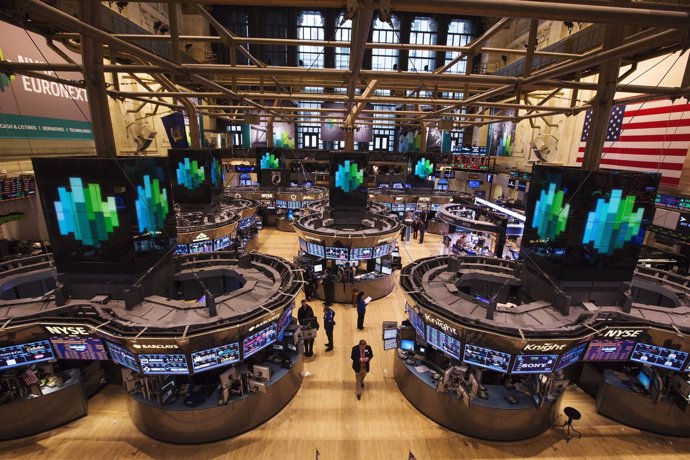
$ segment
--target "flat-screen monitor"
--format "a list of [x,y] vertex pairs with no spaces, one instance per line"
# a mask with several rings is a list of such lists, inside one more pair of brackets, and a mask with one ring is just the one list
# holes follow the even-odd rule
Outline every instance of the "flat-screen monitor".
[[332,260],[348,260],[348,248],[340,247],[331,247],[327,246],[325,249],[325,258]]
[[278,335],[282,340],[282,335],[289,324],[292,318],[293,310],[294,306],[291,304],[282,312],[278,322]]
[[209,252],[213,252],[213,240],[207,240],[205,241],[193,242],[189,244],[189,253],[192,254]]
[[390,266],[382,265],[381,269],[381,273],[387,275],[391,275],[392,273],[392,269]]
[[323,259],[324,258],[325,258],[324,246],[313,243],[307,243],[307,253]]
[[188,245],[184,244],[178,244],[176,248],[175,255],[182,255],[189,254],[189,250]]
[[474,345],[465,344],[464,362],[497,371],[506,373],[508,372],[511,356],[510,354]]
[[511,177],[508,181],[507,187],[513,189],[515,188],[516,180],[512,178]]
[[517,190],[520,191],[526,191],[527,182],[523,181],[517,181]]
[[375,258],[379,258],[385,256],[389,254],[391,250],[391,245],[387,243],[375,247],[374,249],[374,253],[373,257]]
[[566,351],[562,354],[558,363],[556,367],[556,371],[561,370],[579,361],[582,354],[589,344],[585,342],[574,347]]
[[477,180],[468,180],[467,182],[468,188],[476,189],[481,187],[482,184],[481,181]]
[[194,373],[202,372],[234,363],[240,361],[240,354],[239,343],[233,343],[191,353],[192,363],[192,369]]
[[583,358],[584,361],[627,361],[629,358],[635,346],[636,341],[628,340],[618,340],[612,339],[598,338],[590,341],[589,345]]
[[321,264],[317,264],[313,265],[313,272],[316,273],[322,273],[323,271],[323,265]]
[[231,236],[227,235],[214,240],[214,251],[216,251],[221,250],[230,246],[230,237]]
[[285,200],[276,200],[276,207],[279,208],[287,208],[287,201]]
[[425,324],[420,315],[417,314],[411,306],[408,306],[408,318],[410,323],[417,332],[418,335],[424,340],[426,340],[426,332],[425,328],[426,328]]
[[404,189],[404,185],[403,183],[395,182],[397,183],[393,183],[392,186],[393,189],[397,189],[401,190]]
[[186,358],[184,354],[142,354],[138,355],[143,374],[151,375],[162,374],[171,374],[184,375],[189,374],[189,370]]
[[23,366],[55,359],[52,348],[47,340],[16,345],[0,348],[0,369],[6,369],[14,367]]
[[517,355],[512,370],[512,374],[542,374],[549,373],[553,370],[559,355]]
[[680,371],[688,357],[688,353],[671,349],[643,343],[637,343],[630,358],[633,361],[660,367],[676,371]]
[[107,347],[111,357],[113,361],[119,364],[140,373],[140,369],[135,355],[124,348],[111,342],[106,341]]
[[50,341],[53,346],[57,359],[82,360],[109,360],[104,344],[101,339],[93,337],[52,337]]
[[402,339],[404,340],[401,340],[400,348],[403,350],[408,351],[414,351],[415,346],[415,342],[416,341],[412,340]]
[[368,260],[373,258],[373,248],[352,248],[350,251],[350,260]]
[[637,379],[640,384],[643,388],[648,391],[650,388],[651,382],[651,378],[642,370],[640,370],[637,376]]
[[397,328],[392,328],[388,329],[384,329],[383,332],[383,338],[384,340],[389,339],[393,339],[397,337],[398,332]]
[[300,201],[288,201],[287,204],[288,209],[300,209],[302,206],[302,202]]
[[394,339],[384,339],[384,350],[388,350],[397,348],[397,339],[393,338]]
[[307,250],[307,245],[306,241],[301,238],[298,238],[300,251],[301,250],[305,252],[309,252]]
[[243,358],[245,359],[276,341],[277,335],[277,326],[275,323],[262,330],[251,335],[243,340]]
[[437,329],[427,325],[426,330],[426,340],[430,345],[451,357],[457,360],[460,360],[461,350],[461,342]]

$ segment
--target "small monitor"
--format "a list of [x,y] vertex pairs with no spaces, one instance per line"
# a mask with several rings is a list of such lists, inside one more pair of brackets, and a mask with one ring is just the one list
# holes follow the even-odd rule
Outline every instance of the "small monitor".
[[313,265],[313,272],[316,273],[322,273],[323,271],[323,265],[321,264],[317,264]]
[[265,366],[254,365],[253,368],[253,375],[257,378],[263,381],[265,381],[269,380],[271,375],[271,369]]
[[392,273],[392,269],[391,267],[383,266],[381,268],[381,273],[388,275],[391,275]]
[[391,329],[384,329],[383,334],[383,336],[384,340],[391,339],[395,339],[397,336],[397,328]]
[[402,340],[401,341],[400,348],[407,351],[414,351],[415,345],[415,344],[414,340],[408,340],[404,339]]
[[424,355],[426,354],[427,350],[426,346],[420,345],[416,345],[416,347],[415,351],[417,354]]
[[642,370],[640,370],[637,376],[637,379],[640,384],[645,390],[649,390],[651,384],[651,380],[649,376]]

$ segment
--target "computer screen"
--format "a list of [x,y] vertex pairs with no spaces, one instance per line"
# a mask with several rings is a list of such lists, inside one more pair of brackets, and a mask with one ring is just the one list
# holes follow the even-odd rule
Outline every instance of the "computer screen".
[[162,374],[175,374],[184,375],[189,374],[188,364],[184,354],[140,354],[139,357],[143,374],[151,375]]
[[474,345],[466,344],[465,349],[464,362],[497,371],[506,373],[508,372],[511,356],[510,354]]
[[397,337],[398,332],[397,328],[393,328],[389,329],[384,329],[383,332],[383,338],[384,340],[389,339],[393,339]]
[[523,181],[518,181],[517,184],[517,190],[520,191],[526,191],[527,182]]
[[287,201],[285,200],[276,200],[276,207],[281,208],[287,208]]
[[111,342],[106,341],[107,347],[111,357],[113,361],[121,365],[131,369],[137,372],[140,372],[139,366],[135,355],[124,348]]
[[373,258],[373,248],[352,248],[350,252],[350,260],[368,260]]
[[349,253],[348,248],[340,247],[331,247],[327,246],[325,249],[325,258],[332,260],[348,260]]
[[555,370],[561,370],[579,361],[583,352],[589,344],[585,342],[574,347],[564,352],[561,356],[557,366]]
[[637,376],[637,379],[640,384],[647,390],[649,390],[651,382],[650,378],[646,373],[641,370],[640,370]]
[[325,258],[324,247],[324,246],[313,243],[307,243],[307,253],[315,256],[321,258]]
[[381,272],[382,274],[391,275],[392,273],[392,268],[384,265],[384,266],[381,267]]
[[57,359],[82,360],[109,360],[104,344],[101,339],[93,337],[52,337],[50,341],[53,346]]
[[277,333],[277,327],[275,323],[262,330],[248,337],[243,340],[243,358],[245,359],[276,341]]
[[317,264],[313,265],[313,272],[316,273],[322,273],[323,271],[323,265],[321,264]]
[[376,246],[374,249],[374,253],[373,257],[375,258],[379,258],[385,256],[389,254],[391,250],[391,245],[389,244],[381,244],[383,245]]
[[193,242],[189,244],[189,253],[192,254],[209,252],[213,252],[213,240],[205,240],[207,241]]
[[673,370],[680,371],[688,357],[688,353],[671,349],[638,342],[630,358],[633,361]]
[[0,369],[6,369],[14,367],[28,365],[36,363],[55,359],[50,343],[47,340],[22,344],[0,348]]
[[305,252],[309,252],[307,250],[307,245],[306,241],[301,238],[298,238],[300,251],[301,250]]
[[278,324],[278,335],[281,340],[284,331],[290,323],[292,317],[294,306],[291,304],[283,311],[279,319]]
[[393,338],[394,339],[388,339],[384,340],[384,350],[388,350],[397,348],[397,339]]
[[239,343],[234,343],[191,353],[192,363],[192,368],[194,373],[206,371],[234,363],[240,361],[240,356]]
[[408,318],[411,324],[416,331],[419,336],[424,340],[426,340],[426,326],[420,315],[418,315],[410,305],[407,309],[408,311]]
[[182,255],[189,254],[189,250],[188,245],[184,244],[178,244],[175,253],[175,255]]
[[629,358],[634,348],[636,342],[631,340],[621,340],[598,338],[591,341],[587,349],[583,358],[584,361],[627,361]]
[[414,340],[408,340],[402,339],[404,340],[401,340],[400,348],[403,350],[408,351],[414,351],[415,345],[415,344]]
[[426,340],[430,345],[451,357],[457,360],[460,360],[461,350],[461,342],[437,329],[427,325],[426,330]]
[[512,374],[530,374],[532,373],[539,374],[549,373],[553,370],[559,355],[517,355],[512,370]]
[[214,240],[214,251],[222,250],[223,249],[230,246],[230,237],[231,236],[227,235]]
[[481,181],[477,180],[467,180],[468,188],[474,188],[472,189],[480,188],[481,186]]

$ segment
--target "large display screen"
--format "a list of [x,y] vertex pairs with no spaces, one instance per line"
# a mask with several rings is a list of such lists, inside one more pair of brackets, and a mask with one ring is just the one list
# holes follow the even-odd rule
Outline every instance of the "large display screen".
[[352,248],[350,252],[350,260],[368,260],[373,258],[373,252],[374,254],[373,248]]
[[111,342],[106,341],[107,347],[111,357],[113,361],[119,364],[138,372],[141,372],[137,361],[135,355],[124,348]]
[[192,363],[192,369],[194,373],[202,372],[234,363],[240,361],[240,352],[239,343],[233,343],[191,353]]
[[431,176],[435,176],[436,166],[436,162],[433,158],[428,155],[419,155],[414,158],[412,165],[412,174],[410,178],[419,181],[425,181]]
[[426,330],[426,341],[431,345],[437,349],[457,360],[460,360],[461,350],[461,345],[460,341],[444,333],[437,329],[427,325]]
[[149,375],[162,374],[189,374],[189,370],[186,358],[184,354],[139,354],[139,359],[141,366],[142,372]]
[[379,258],[388,255],[391,251],[391,245],[389,244],[381,244],[383,245],[376,246],[374,249],[374,253],[373,258]]
[[654,202],[660,178],[659,174],[608,170],[590,171],[576,168],[536,165],[534,170],[527,198],[525,227],[520,252],[557,280],[569,280],[626,281],[631,279],[638,259],[645,233],[654,213]]
[[257,149],[256,163],[256,167],[257,171],[275,169],[282,169],[283,165],[283,151],[279,149],[273,149],[269,150],[263,149]]
[[214,245],[213,243],[214,251],[216,251],[221,250],[230,246],[230,237],[231,236],[227,235],[221,237],[214,240]]
[[511,356],[510,354],[474,345],[465,344],[464,362],[504,373],[508,373]]
[[214,247],[212,240],[207,240],[205,241],[193,242],[189,244],[189,253],[191,254],[208,252],[212,252]]
[[275,323],[262,330],[248,337],[243,340],[243,358],[245,359],[276,341],[277,333],[277,327]]
[[222,161],[220,151],[208,149],[173,149],[168,151],[168,157],[173,178],[173,195],[175,203],[186,204],[208,204],[218,200],[222,197],[224,188],[222,170]]
[[338,247],[330,247],[326,246],[325,249],[325,258],[333,260],[348,260],[349,254],[348,248]]
[[94,337],[54,337],[49,340],[53,346],[56,355],[59,359],[80,360],[108,360],[109,358],[102,340]]
[[5,347],[0,348],[0,369],[5,369],[14,367],[23,366],[56,359],[54,355],[49,342],[45,340],[36,342],[22,344]]
[[418,335],[424,340],[426,340],[426,326],[420,315],[417,314],[411,306],[408,306],[408,318],[411,324],[417,332]]
[[308,252],[307,249],[307,245],[306,241],[301,238],[298,238],[299,246],[300,250],[305,251],[303,252]]
[[141,273],[159,261],[175,242],[176,225],[172,204],[167,161],[163,158],[122,158],[116,159],[76,158],[32,158],[54,258],[59,272],[68,273]]
[[634,361],[677,371],[680,371],[688,357],[688,353],[676,350],[643,343],[637,343],[630,358],[631,361]]
[[335,153],[331,162],[330,175],[330,182],[329,197],[331,209],[335,211],[342,210],[349,210],[355,212],[361,212],[365,209],[368,198],[367,185],[367,172],[368,158],[366,154],[358,153]]
[[512,370],[512,374],[524,374],[537,373],[541,374],[545,373],[549,373],[553,370],[559,355],[517,355]]
[[584,351],[587,347],[589,343],[582,343],[573,348],[570,349],[561,354],[556,370],[561,370],[579,361]]
[[292,317],[294,306],[291,304],[283,311],[279,319],[278,324],[278,335],[281,339],[284,331],[290,323],[292,319]]
[[22,176],[10,178],[0,179],[0,201],[4,201],[24,198],[35,195],[35,180],[33,176],[23,175]]
[[590,341],[589,345],[583,358],[584,361],[627,361],[629,358],[635,346],[636,341],[628,340],[621,340],[598,338]]
[[307,243],[307,253],[315,256],[322,259],[326,257],[325,256],[324,246],[318,244],[312,243]]

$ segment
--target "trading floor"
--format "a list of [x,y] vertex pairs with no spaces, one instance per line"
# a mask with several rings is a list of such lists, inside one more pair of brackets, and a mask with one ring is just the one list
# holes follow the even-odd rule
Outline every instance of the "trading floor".
[[[32,458],[67,459],[154,458],[301,459],[323,459],[407,459],[410,452],[418,459],[483,458],[487,459],[525,457],[556,458],[666,458],[690,455],[690,439],[662,437],[626,427],[596,414],[594,400],[574,386],[569,387],[563,404],[578,408],[584,416],[575,425],[584,435],[567,443],[561,431],[550,431],[526,441],[511,443],[486,442],[466,437],[441,427],[417,411],[398,390],[392,374],[394,350],[383,352],[380,322],[390,320],[403,321],[404,300],[397,286],[392,294],[369,305],[363,332],[355,332],[356,312],[351,305],[336,305],[335,350],[325,354],[325,337],[320,334],[315,343],[315,356],[306,362],[304,382],[294,399],[278,415],[259,427],[229,440],[201,445],[173,445],[150,439],[134,426],[127,412],[127,395],[118,386],[109,386],[89,400],[89,415],[55,430],[19,440],[0,443],[0,458]],[[361,338],[365,338],[372,347],[375,355],[362,400],[355,399],[354,376],[349,358],[350,348]],[[260,233],[260,251],[290,259],[298,250],[297,236],[268,228]],[[441,254],[440,236],[429,234],[421,245],[415,241],[408,242],[401,251],[403,265],[415,259]],[[322,304],[317,301],[311,304],[319,312]]]

